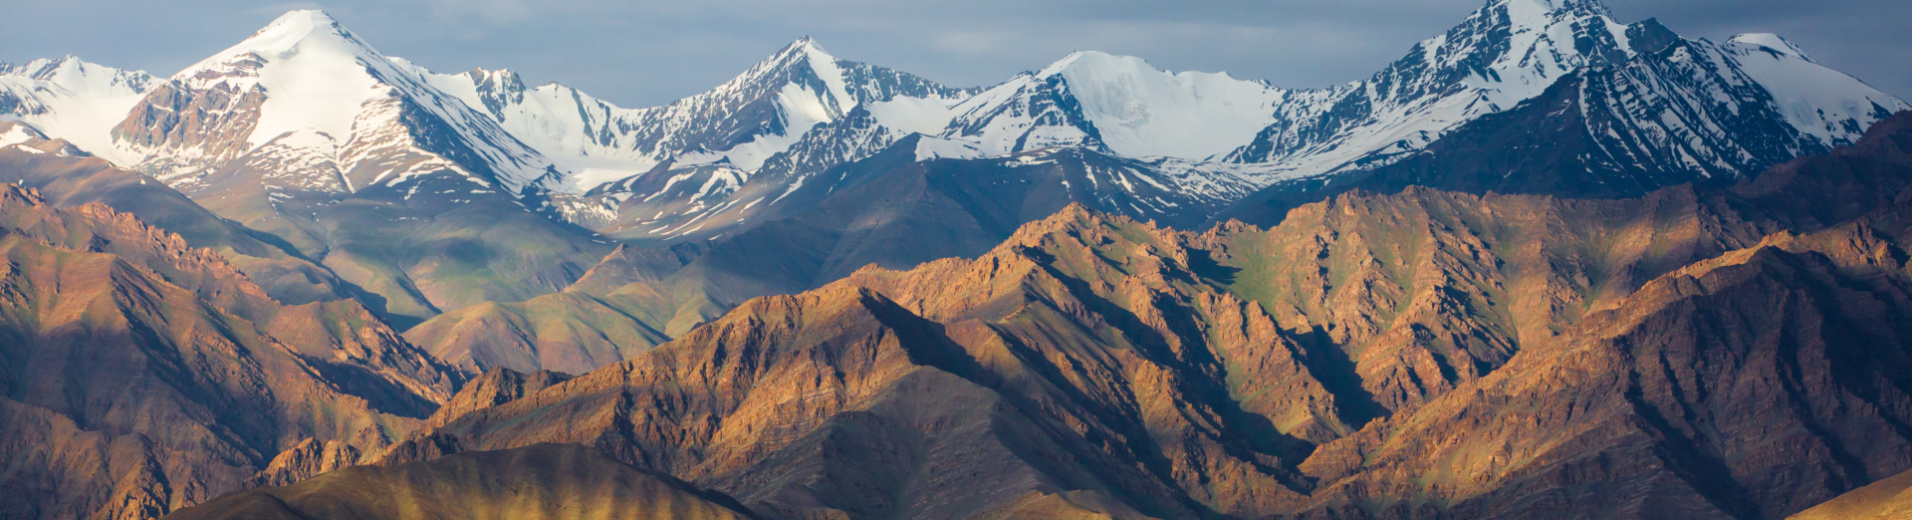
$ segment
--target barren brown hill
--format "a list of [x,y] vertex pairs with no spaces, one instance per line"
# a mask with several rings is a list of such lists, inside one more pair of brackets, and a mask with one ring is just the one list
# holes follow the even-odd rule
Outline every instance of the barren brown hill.
[[521,520],[743,520],[751,516],[711,500],[668,479],[643,472],[582,446],[543,444],[507,451],[463,453],[429,461],[386,467],[361,466],[333,472],[286,487],[260,489],[231,495],[165,517],[186,520],[303,520],[312,518],[382,520],[473,518],[505,518]]
[[30,190],[0,184],[0,306],[0,387],[7,391],[0,403],[0,467],[7,468],[0,482],[0,516],[12,518],[151,518],[239,487],[282,451],[311,439],[336,442],[373,453],[414,428],[447,397],[463,377],[412,346],[350,300],[282,306],[216,253],[186,246],[184,240],[99,204],[59,210]]

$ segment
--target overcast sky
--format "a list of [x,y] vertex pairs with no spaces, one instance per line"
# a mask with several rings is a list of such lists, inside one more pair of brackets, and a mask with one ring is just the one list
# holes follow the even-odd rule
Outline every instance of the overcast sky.
[[[992,85],[1020,71],[1038,69],[1076,49],[1141,56],[1158,67],[1173,70],[1227,71],[1240,78],[1266,79],[1285,87],[1315,87],[1364,79],[1420,41],[1451,28],[1486,0],[1201,0],[1172,2],[1157,0],[691,0],[339,0],[281,3],[222,0],[0,0],[7,4],[0,25],[0,60],[13,62],[72,54],[97,63],[167,75],[241,40],[288,9],[322,8],[387,55],[404,57],[443,73],[479,67],[515,69],[530,83],[559,82],[629,108],[660,104],[713,87],[794,39],[811,35],[839,58],[888,66],[958,86]],[[1741,32],[1773,32],[1787,37],[1821,62],[1903,98],[1912,95],[1912,0],[1607,0],[1617,19],[1627,23],[1654,16],[1682,35],[1720,40]]]

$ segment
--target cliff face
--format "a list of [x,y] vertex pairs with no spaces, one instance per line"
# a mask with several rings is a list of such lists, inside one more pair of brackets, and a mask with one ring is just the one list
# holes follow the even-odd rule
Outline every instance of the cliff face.
[[6,360],[0,379],[8,393],[1,401],[0,466],[10,468],[4,495],[24,499],[7,501],[0,516],[150,518],[237,488],[282,450],[308,439],[336,442],[364,452],[379,449],[415,426],[448,397],[462,377],[411,346],[354,302],[319,302],[290,307],[282,305],[214,251],[187,247],[183,239],[98,204],[60,210],[33,191],[5,184],[0,191],[0,323],[0,355]]

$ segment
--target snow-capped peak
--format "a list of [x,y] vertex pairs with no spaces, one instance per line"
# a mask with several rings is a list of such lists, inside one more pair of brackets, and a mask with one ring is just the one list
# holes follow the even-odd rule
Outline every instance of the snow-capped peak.
[[[512,137],[489,116],[431,85],[427,70],[400,59],[386,57],[320,10],[290,11],[241,42],[179,72],[145,99],[112,135],[136,156],[140,168],[181,187],[286,135],[307,132],[329,136],[326,140],[300,139],[286,142],[320,147],[312,152],[337,157],[346,164],[404,164],[400,169],[365,169],[351,183],[360,186],[398,182],[444,170],[516,192],[553,176],[550,161]],[[167,116],[184,110],[196,113],[196,117]]]
[[760,62],[744,73],[717,89],[718,91],[733,90],[748,90],[754,87],[761,87],[764,81],[794,82],[803,80],[803,68],[807,68],[810,73],[823,82],[825,92],[818,93],[829,95],[824,108],[834,111],[823,120],[832,120],[854,108],[859,101],[849,93],[843,72],[838,59],[827,51],[811,37],[805,36],[789,44],[770,57]]
[[806,36],[793,43],[802,53],[812,70],[825,82],[830,94],[835,100],[841,113],[846,113],[855,107],[859,100],[850,94],[846,85],[845,76],[838,59],[825,50],[811,38]]
[[244,92],[257,84],[269,94],[247,143],[256,148],[286,133],[308,127],[331,136],[351,136],[352,125],[365,103],[382,96],[381,82],[366,69],[386,59],[321,10],[299,10],[286,13],[245,40],[174,75],[173,79],[202,90],[224,83],[235,91]]
[[377,53],[344,28],[331,16],[320,10],[297,10],[288,12],[254,33],[251,37],[182,71],[181,75],[198,72],[204,69],[218,66],[236,57],[252,54],[269,59],[273,57],[290,54],[297,50],[309,39],[317,39],[332,50],[345,50],[354,55],[377,55]]

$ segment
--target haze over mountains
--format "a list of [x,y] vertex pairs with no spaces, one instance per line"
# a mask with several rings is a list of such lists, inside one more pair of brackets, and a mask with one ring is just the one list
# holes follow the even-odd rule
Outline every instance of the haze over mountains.
[[[787,518],[1290,517],[1300,518],[1783,517],[1912,467],[1908,282],[1909,105],[1829,68],[1774,34],[1688,41],[1652,19],[1623,25],[1594,0],[1495,0],[1368,79],[1324,90],[1296,90],[1220,74],[1159,71],[1142,59],[1083,51],[987,87],[955,87],[833,55],[801,38],[716,89],[658,108],[621,108],[556,83],[531,88],[509,69],[438,73],[381,53],[321,11],[292,11],[238,44],[165,78],[64,58],[0,67],[0,271],[0,338],[7,339],[0,489],[31,498],[0,511],[3,516],[154,518],[244,488],[279,486],[196,508],[187,517],[401,514],[349,481],[364,477],[436,502],[471,497],[470,511],[550,511],[552,501],[500,498],[513,493],[589,494],[583,474],[622,483],[595,512],[655,501],[702,516]],[[473,475],[524,473],[515,488]],[[311,477],[361,463],[353,477]]]

